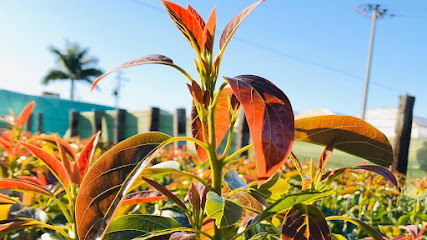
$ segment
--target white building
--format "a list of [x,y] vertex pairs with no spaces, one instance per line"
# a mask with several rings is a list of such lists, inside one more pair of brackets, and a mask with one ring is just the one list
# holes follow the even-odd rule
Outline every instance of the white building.
[[[397,109],[389,108],[376,108],[367,110],[365,120],[383,132],[386,136],[391,137],[395,137],[395,129],[396,123]],[[418,139],[427,138],[427,119],[419,117],[413,117],[412,129],[411,134],[411,138]]]

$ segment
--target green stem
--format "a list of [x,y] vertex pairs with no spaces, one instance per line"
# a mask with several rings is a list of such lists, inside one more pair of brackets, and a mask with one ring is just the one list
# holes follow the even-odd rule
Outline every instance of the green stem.
[[250,144],[238,150],[232,154],[224,160],[224,163],[226,163],[235,158],[244,152],[248,150],[253,147],[253,144]]
[[192,77],[183,69],[180,67],[172,63],[162,62],[162,64],[170,66],[176,69],[186,76],[189,79],[190,83],[193,81]]
[[196,175],[188,172],[180,171],[181,174],[195,179],[197,180],[208,188],[210,191],[213,190],[211,186],[205,181]]
[[196,139],[191,137],[174,137],[170,139],[169,139],[167,144],[174,142],[181,141],[190,141],[195,143],[203,148],[208,151],[209,149],[208,145],[207,145],[199,140]]
[[51,198],[59,207],[63,213],[65,218],[66,218],[69,223],[73,223],[74,222],[67,210],[67,209],[56,197],[52,196],[51,197]]
[[226,146],[222,155],[221,160],[223,161],[227,156],[230,150],[231,145],[232,141],[233,134],[235,121],[231,121],[229,130],[227,140]]

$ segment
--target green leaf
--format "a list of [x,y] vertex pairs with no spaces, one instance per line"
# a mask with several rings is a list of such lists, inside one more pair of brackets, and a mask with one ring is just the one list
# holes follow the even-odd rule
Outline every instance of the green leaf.
[[331,235],[331,239],[334,240],[347,240],[347,238],[340,234],[336,234],[332,233]]
[[15,217],[16,218],[22,217],[27,218],[29,218],[45,223],[48,221],[48,217],[46,213],[42,209],[26,207],[18,211],[12,212],[10,212],[10,215]]
[[173,219],[159,216],[149,215],[138,214],[132,215],[121,216],[114,219],[108,229],[105,235],[104,240],[112,240],[116,239],[125,240],[131,239],[139,237],[145,237],[150,235],[153,233],[161,231],[174,229],[182,227],[178,222]]
[[326,220],[329,221],[336,220],[340,220],[350,222],[356,225],[360,228],[364,230],[366,232],[375,240],[383,240],[383,236],[376,230],[367,224],[362,221],[358,219],[348,217],[340,216],[329,216],[331,217],[326,217]]
[[216,221],[216,226],[220,228],[230,226],[239,221],[242,215],[243,209],[239,201],[231,201],[220,196],[214,192],[208,192],[207,196],[207,200],[205,209],[207,214],[210,218],[214,218]]
[[331,236],[329,228],[324,216],[321,211],[312,205],[306,205],[301,203],[293,206],[287,213],[284,219],[281,237],[282,240],[307,240],[311,239],[322,240],[331,240]]
[[258,222],[282,212],[283,212],[291,208],[295,205],[301,203],[310,203],[322,198],[332,195],[334,191],[330,190],[321,192],[317,191],[309,190],[298,193],[294,194],[290,194],[283,197],[275,202],[271,204],[260,214]]
[[144,168],[148,165],[155,155],[164,145],[168,143],[170,136],[162,133],[144,133],[136,135],[121,142],[102,155],[92,166],[86,174],[82,182],[76,201],[76,220],[78,236],[80,240],[87,240],[102,239],[110,223],[130,188],[139,177]]
[[152,167],[144,169],[141,174],[140,176],[148,178],[152,178],[154,176],[158,176],[165,175],[173,173],[177,173],[180,172],[180,166],[178,162],[174,161],[165,161],[152,166]]
[[35,227],[46,228],[51,229],[55,231],[69,239],[71,237],[60,228],[52,225],[46,224],[42,222],[33,219],[27,218],[16,218],[14,219],[9,219],[0,221],[0,233],[3,233],[15,230],[23,229],[29,227]]
[[256,190],[256,194],[257,193],[263,196],[262,197],[271,199],[272,200],[276,200],[280,199],[282,195],[287,193],[290,187],[290,186],[287,181],[281,178],[279,174],[276,173],[266,181],[263,183],[258,187],[255,185],[251,186],[251,188]]
[[261,212],[263,211],[263,207],[261,203],[254,197],[247,192],[245,191],[237,191],[228,198],[232,200],[236,199],[239,200],[239,201],[244,208],[255,212]]
[[239,189],[243,189],[247,187],[246,181],[239,176],[237,170],[235,169],[230,169],[226,171],[224,175],[224,180],[228,187],[232,190]]

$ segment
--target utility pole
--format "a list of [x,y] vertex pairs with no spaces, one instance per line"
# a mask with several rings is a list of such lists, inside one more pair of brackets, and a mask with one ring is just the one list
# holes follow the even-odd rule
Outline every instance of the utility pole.
[[362,119],[365,119],[365,115],[367,102],[367,99],[369,84],[371,67],[372,55],[374,41],[376,22],[377,19],[380,18],[387,16],[393,17],[395,15],[391,14],[388,14],[388,10],[383,8],[378,4],[374,5],[375,4],[366,4],[368,5],[356,6],[355,10],[363,9],[363,14],[366,16],[368,12],[372,12],[371,20],[372,20],[370,40],[368,54],[367,65],[365,77],[365,81],[362,101],[361,112],[360,114]]
[[120,92],[122,85],[122,81],[128,81],[128,79],[122,77],[122,73],[123,72],[119,71],[116,77],[116,86],[113,90],[113,95],[115,99],[115,108],[118,109],[119,107]]

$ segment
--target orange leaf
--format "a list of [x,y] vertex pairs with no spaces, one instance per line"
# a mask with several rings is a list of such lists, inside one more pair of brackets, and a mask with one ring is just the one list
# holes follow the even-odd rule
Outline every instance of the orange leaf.
[[100,132],[99,132],[94,135],[93,135],[89,141],[85,146],[81,152],[79,158],[78,158],[76,163],[79,169],[80,175],[82,179],[86,172],[89,167],[92,160],[93,155],[95,151],[96,147],[100,134]]
[[62,166],[64,166],[68,173],[74,183],[79,183],[77,179],[74,177],[73,170],[73,165],[66,155],[66,151],[64,147],[59,143],[59,139],[55,134],[54,136],[56,140],[56,144],[58,149],[59,155],[60,161],[61,159]]
[[199,51],[203,50],[204,40],[202,30],[199,20],[188,10],[174,3],[168,1],[162,0],[170,16],[177,26],[178,28],[184,35],[191,44],[193,43],[197,45]]
[[35,155],[45,163],[49,169],[60,182],[61,182],[64,187],[68,188],[70,185],[70,177],[67,171],[60,161],[42,149],[31,144],[25,143],[26,142],[21,142],[24,147]]
[[235,95],[243,106],[249,127],[252,140],[254,147],[257,166],[257,176],[261,179],[266,179],[274,174],[282,165],[291,151],[294,137],[294,117],[291,105],[287,97],[282,91],[269,81],[263,78],[251,75],[243,75],[233,78],[226,78],[232,88]]
[[353,155],[363,158],[380,165],[386,167],[392,164],[393,160],[393,152],[392,147],[385,135],[377,129],[368,123],[358,118],[350,116],[330,115],[298,119],[295,122],[295,140],[298,141],[309,142],[317,144],[326,145],[330,144],[336,138],[335,148]]
[[37,185],[33,183],[18,179],[12,179],[6,178],[8,179],[0,179],[0,189],[8,189],[23,192],[31,192],[40,193],[47,196],[51,196],[53,195],[49,190]]
[[0,193],[0,205],[7,204],[13,204],[17,202],[16,200],[7,195]]
[[203,19],[194,8],[189,5],[187,5],[187,9],[189,13],[190,12],[197,20],[198,21],[201,28],[202,29],[204,29],[206,24],[205,23]]
[[207,22],[206,26],[203,30],[204,42],[204,46],[207,50],[208,52],[212,52],[213,46],[214,35],[216,26],[216,8],[214,8]]
[[126,195],[126,196],[122,203],[122,205],[131,205],[143,203],[154,202],[161,200],[167,199],[167,196],[164,195],[157,191],[143,191],[139,192],[133,193]]
[[36,102],[32,101],[24,107],[24,108],[20,114],[17,119],[17,123],[16,124],[18,128],[20,128],[26,123],[32,112],[34,108]]
[[18,176],[19,179],[31,182],[45,188],[47,188],[46,184],[45,186],[42,185],[44,185],[42,181],[41,182],[38,178],[27,176]]
[[67,153],[68,154],[72,157],[72,160],[75,160],[75,151],[67,141],[61,138],[54,135],[47,135],[43,136],[38,136],[33,139],[36,140],[40,140],[48,142],[52,144],[56,147],[57,145],[57,140],[61,146],[62,145]]
[[[233,93],[231,88],[225,88],[221,93],[215,111],[215,123],[216,143],[216,147],[219,147],[229,128],[230,124],[230,119],[228,105],[229,107],[229,100]],[[191,114],[192,120],[192,131],[193,137],[203,142],[204,141],[201,122],[197,113],[195,106],[193,106]],[[208,157],[206,150],[196,144],[196,148],[200,161],[207,161]]]

